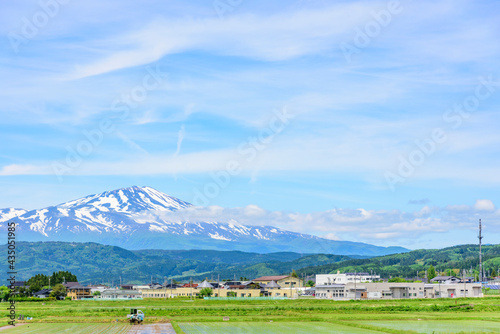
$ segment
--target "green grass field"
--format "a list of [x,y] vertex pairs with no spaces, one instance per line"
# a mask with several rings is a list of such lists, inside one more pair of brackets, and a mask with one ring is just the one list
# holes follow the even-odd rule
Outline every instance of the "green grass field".
[[[171,322],[178,333],[216,333],[222,331],[229,333],[323,333],[412,333],[454,333],[458,330],[466,332],[500,333],[500,297],[487,297],[487,298],[357,301],[334,301],[309,299],[287,300],[202,300],[172,299],[168,300],[150,299],[135,301],[58,301],[48,302],[44,305],[39,302],[22,302],[16,304],[16,313],[34,318],[27,325],[5,331],[5,333],[24,333],[26,329],[42,325],[37,333],[57,333],[62,331],[51,331],[64,326],[68,333],[92,333],[85,326],[109,326],[105,333],[120,333],[130,327],[125,320],[130,308],[138,308],[144,311],[146,317],[145,324]],[[3,303],[0,312],[3,312],[3,325],[7,325],[7,303]],[[229,317],[230,321],[223,321],[224,316]],[[98,334],[101,327],[95,327]]]
[[21,326],[17,326],[6,331],[4,333],[15,334],[26,334],[30,333],[37,334],[67,333],[74,334],[85,334],[90,333],[101,334],[123,334],[128,333],[131,325],[125,324],[57,324],[36,323],[32,324],[26,324]]
[[285,333],[290,334],[330,333],[333,334],[380,334],[380,332],[367,329],[352,327],[340,324],[328,323],[304,323],[300,322],[262,323],[219,323],[183,323],[178,326],[187,334],[209,334],[228,333],[263,334]]
[[359,322],[362,324],[366,324],[374,326],[407,331],[412,331],[420,333],[449,333],[470,332],[479,331],[483,332],[500,333],[500,323],[496,322],[476,320],[430,320],[420,321],[381,321]]

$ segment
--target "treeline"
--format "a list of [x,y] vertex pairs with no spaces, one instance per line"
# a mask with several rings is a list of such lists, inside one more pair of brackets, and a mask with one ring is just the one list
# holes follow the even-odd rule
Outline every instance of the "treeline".
[[[261,276],[288,273],[292,270],[314,265],[325,264],[350,259],[348,256],[317,254],[303,256],[299,253],[283,252],[264,254],[235,251],[191,250],[186,251],[164,250],[150,250],[130,251],[119,247],[90,243],[40,242],[33,243],[21,241],[18,245],[19,259],[17,264],[18,276],[31,277],[40,274],[47,276],[54,271],[69,271],[76,274],[83,284],[96,283],[117,284],[121,278],[122,283],[145,283],[153,280],[163,284],[165,278],[179,280],[212,278],[229,279],[242,276],[252,279]],[[7,268],[0,265],[0,272],[7,272]],[[49,283],[45,281],[37,283],[43,286]]]
[[14,291],[12,291],[6,286],[0,286],[0,300],[5,300],[14,298],[17,300],[26,300],[26,298],[34,297],[34,294],[44,289],[51,289],[50,297],[58,298],[66,296],[66,289],[63,284],[65,282],[78,282],[77,276],[68,271],[60,271],[56,272],[53,272],[51,276],[41,274],[37,274],[28,279],[23,286],[16,287]]
[[[375,273],[385,278],[394,277],[405,277],[410,278],[419,277],[423,278],[427,269],[432,265],[438,273],[442,273],[456,275],[460,275],[464,269],[469,273],[476,274],[478,269],[479,261],[479,247],[476,245],[461,245],[442,249],[417,250],[406,253],[396,254],[366,259],[353,259],[345,261],[318,266],[311,266],[298,270],[299,275],[303,273],[308,275],[330,273],[338,271],[343,272],[362,272]],[[490,246],[483,246],[483,266],[486,272],[493,273],[498,270],[500,263],[500,245],[494,245]]]

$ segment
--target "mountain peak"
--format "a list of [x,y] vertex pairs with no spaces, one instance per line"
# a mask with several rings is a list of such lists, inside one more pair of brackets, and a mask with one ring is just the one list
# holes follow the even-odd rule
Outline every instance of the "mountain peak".
[[[167,195],[151,187],[132,186],[88,196],[65,203],[27,212],[7,209],[0,213],[0,219],[21,214],[10,219],[18,224],[20,241],[59,241],[98,242],[133,249],[216,249],[258,251],[262,253],[274,251],[307,250],[311,252],[368,255],[380,255],[397,252],[398,250],[359,243],[335,241],[284,230],[269,226],[251,226],[241,225],[234,221],[227,223],[197,219],[193,222],[188,219],[184,221],[170,220],[170,215],[157,214],[158,211],[173,212],[193,205],[178,199]],[[0,228],[5,230],[5,223]]]
[[131,186],[88,196],[83,198],[64,203],[58,206],[58,208],[67,209],[76,209],[86,207],[94,208],[100,211],[109,212],[118,212],[135,213],[147,210],[164,211],[174,211],[191,206],[191,204],[165,194],[151,187],[145,187]]

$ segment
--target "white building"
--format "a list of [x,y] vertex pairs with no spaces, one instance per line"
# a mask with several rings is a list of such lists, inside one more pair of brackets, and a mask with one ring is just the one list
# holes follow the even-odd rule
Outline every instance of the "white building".
[[112,289],[108,289],[103,291],[99,297],[99,298],[104,299],[110,299],[114,300],[119,299],[142,299],[142,292],[135,290],[130,290]]
[[469,297],[483,297],[480,283],[440,284],[431,284],[404,282],[391,283],[385,282],[380,283],[357,283],[317,285],[315,289],[315,297],[319,299],[345,300],[358,299],[406,299],[429,298],[446,298]]
[[324,274],[316,275],[316,286],[323,285],[339,284],[358,283],[364,283],[368,282],[379,281],[381,276],[368,273],[342,273],[337,272],[337,274]]

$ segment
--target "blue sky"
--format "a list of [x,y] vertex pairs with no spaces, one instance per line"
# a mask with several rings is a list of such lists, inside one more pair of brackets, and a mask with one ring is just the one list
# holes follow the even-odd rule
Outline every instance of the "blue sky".
[[0,4],[0,77],[3,84],[0,93],[0,207],[41,208],[102,191],[134,185],[148,185],[173,196],[200,205],[199,216],[224,220],[232,217],[246,224],[265,224],[336,239],[415,248],[442,247],[462,243],[475,243],[477,220],[483,217],[486,243],[496,243],[500,235],[500,172],[500,76],[499,55],[500,4],[496,1],[272,1],[140,1],[82,1],[44,0]]

